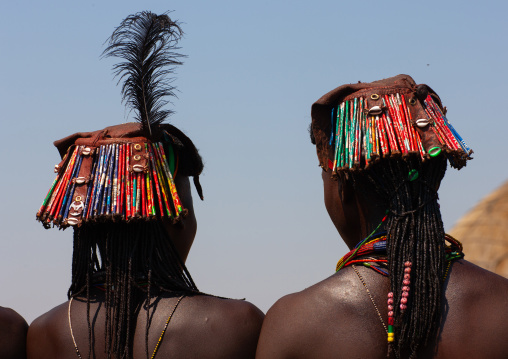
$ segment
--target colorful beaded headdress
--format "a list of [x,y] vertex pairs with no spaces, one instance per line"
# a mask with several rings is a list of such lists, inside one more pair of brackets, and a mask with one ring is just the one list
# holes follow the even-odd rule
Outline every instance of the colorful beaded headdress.
[[388,79],[369,83],[361,83],[341,86],[331,91],[319,99],[312,107],[312,128],[321,167],[332,169],[333,173],[367,168],[370,164],[381,158],[407,156],[412,154],[419,155],[423,161],[444,153],[448,158],[452,166],[458,169],[463,168],[473,152],[445,117],[446,113],[437,94],[428,85],[417,85],[409,75],[399,75]]
[[177,173],[187,176],[194,176],[196,187],[201,198],[202,194],[198,178],[203,168],[203,163],[192,141],[175,127],[161,122],[172,112],[160,109],[167,103],[164,97],[173,95],[173,90],[165,76],[174,72],[169,66],[179,65],[181,55],[174,52],[175,46],[182,34],[180,27],[165,14],[159,16],[147,11],[127,17],[114,32],[103,55],[123,58],[125,61],[114,66],[117,76],[125,80],[122,89],[123,99],[136,113],[137,122],[108,127],[99,131],[75,134],[54,143],[63,159],[55,168],[57,175],[37,214],[37,218],[46,228],[52,224],[62,228],[79,225],[88,221],[121,220],[166,218],[177,220],[187,212],[182,206],[177,193],[174,178]]

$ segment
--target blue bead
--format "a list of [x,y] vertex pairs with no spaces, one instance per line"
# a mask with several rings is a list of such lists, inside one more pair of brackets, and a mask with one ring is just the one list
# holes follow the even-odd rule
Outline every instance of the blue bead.
[[375,252],[385,252],[386,250],[386,241],[381,241],[373,244],[373,248]]

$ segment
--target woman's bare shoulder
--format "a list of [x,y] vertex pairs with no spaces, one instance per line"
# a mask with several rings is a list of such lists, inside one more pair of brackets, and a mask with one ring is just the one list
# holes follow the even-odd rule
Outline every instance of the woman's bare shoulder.
[[231,329],[237,331],[238,334],[247,334],[250,332],[255,332],[259,333],[264,317],[264,313],[253,304],[245,300],[219,298],[219,297],[202,295],[185,298],[182,306],[184,311],[193,314],[191,322],[203,323],[211,321],[220,320],[224,329]]
[[2,358],[10,359],[25,358],[26,346],[26,337],[28,326],[24,318],[15,311],[9,308],[0,307],[0,351],[2,354]]
[[[372,321],[371,315],[373,310],[362,283],[351,268],[347,268],[301,291],[287,295],[279,299],[268,311],[262,328],[258,349],[258,358],[305,357],[326,357],[330,354],[327,350],[332,347],[342,346],[345,339],[351,337],[346,333],[360,321],[364,323]],[[377,273],[373,278],[368,271],[358,268],[364,278],[372,283],[371,290],[374,294],[378,294],[381,281]],[[368,333],[370,338],[374,337],[376,333]],[[379,323],[375,322],[371,327],[376,328]],[[377,317],[372,318],[379,321]]]
[[472,263],[465,260],[461,260],[454,263],[450,270],[448,285],[448,288],[461,294],[473,293],[477,292],[478,293],[493,295],[501,297],[505,297],[508,293],[508,279],[487,270]]
[[68,306],[68,301],[53,308],[47,312],[42,314],[31,322],[29,330],[46,330],[54,326],[60,326],[62,320],[66,320],[67,316]]
[[185,350],[185,352],[170,353],[177,357],[184,354],[188,357],[233,358],[254,358],[255,352],[264,315],[255,305],[244,300],[225,299],[211,296],[200,295],[183,298],[171,321],[170,327],[168,327],[169,335],[177,345],[173,346],[173,350]]
[[36,318],[30,325],[28,329],[27,340],[27,358],[51,358],[55,352],[54,349],[60,347],[62,339],[67,337],[63,333],[68,334],[68,324],[67,315],[68,301],[57,306]]

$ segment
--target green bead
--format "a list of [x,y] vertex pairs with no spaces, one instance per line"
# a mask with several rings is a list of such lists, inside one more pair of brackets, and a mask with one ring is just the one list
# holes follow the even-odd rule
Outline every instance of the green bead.
[[413,181],[417,179],[419,176],[419,172],[415,169],[413,169],[409,171],[409,173],[408,177],[409,181]]

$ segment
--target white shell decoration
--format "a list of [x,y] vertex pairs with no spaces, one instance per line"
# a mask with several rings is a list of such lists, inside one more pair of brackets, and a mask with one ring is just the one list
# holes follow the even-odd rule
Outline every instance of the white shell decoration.
[[144,170],[144,166],[137,164],[135,166],[134,164],[132,168],[134,172],[143,172]]
[[81,184],[85,183],[86,180],[85,177],[78,177],[75,179],[75,183],[77,184]]
[[421,128],[425,127],[429,125],[429,120],[427,119],[422,118],[417,120],[416,121],[416,125]]
[[88,155],[92,152],[91,151],[90,147],[84,147],[82,151],[82,155]]
[[373,116],[374,116],[382,114],[382,110],[380,106],[374,106],[368,110],[368,115]]
[[71,225],[72,226],[76,225],[77,223],[78,225],[79,220],[76,218],[69,217],[67,220],[67,224]]

